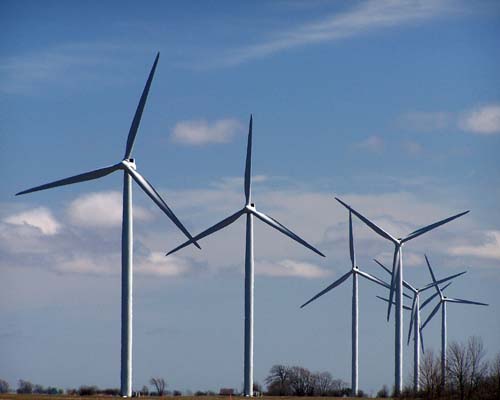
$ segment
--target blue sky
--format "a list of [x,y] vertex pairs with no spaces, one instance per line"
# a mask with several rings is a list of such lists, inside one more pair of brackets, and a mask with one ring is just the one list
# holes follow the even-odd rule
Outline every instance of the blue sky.
[[[258,207],[283,222],[328,255],[324,260],[260,224],[256,224],[255,379],[261,383],[274,363],[299,364],[314,370],[329,370],[335,377],[350,380],[350,283],[301,311],[297,306],[348,270],[347,214],[332,198],[337,195],[396,235],[402,235],[430,222],[470,208],[471,214],[406,246],[406,278],[419,287],[429,282],[422,255],[426,252],[440,277],[466,269],[468,273],[454,282],[447,294],[491,303],[489,308],[449,307],[449,341],[481,335],[490,357],[500,350],[499,286],[500,280],[500,160],[500,55],[498,48],[500,9],[496,2],[424,1],[294,1],[264,2],[91,2],[1,2],[0,93],[3,184],[0,190],[0,270],[2,286],[0,293],[0,376],[14,385],[18,378],[64,387],[91,384],[119,386],[119,341],[121,177],[113,175],[100,180],[15,198],[16,191],[120,161],[135,108],[156,52],[162,52],[133,152],[139,169],[157,188],[192,233],[201,231],[244,204],[242,182],[248,117],[254,113],[254,198]],[[243,352],[243,272],[244,226],[242,222],[202,242],[203,250],[186,249],[167,259],[162,255],[184,238],[135,186],[134,387],[139,388],[154,375],[166,376],[170,389],[214,389],[242,386]],[[363,281],[360,288],[360,387],[370,393],[393,381],[393,325],[384,320],[385,307],[373,299],[381,290]],[[391,246],[354,221],[359,266],[382,277],[371,258],[390,259]],[[437,318],[424,331],[427,348],[439,349],[439,326]],[[405,347],[405,376],[409,382],[413,350]]]

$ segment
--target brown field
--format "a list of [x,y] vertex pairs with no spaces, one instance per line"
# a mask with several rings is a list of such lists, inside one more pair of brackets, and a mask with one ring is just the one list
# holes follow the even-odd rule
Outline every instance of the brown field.
[[[0,394],[0,399],[25,400],[73,400],[77,399],[108,400],[120,397],[110,396],[79,396],[57,395],[40,395],[36,394],[30,395],[6,394]],[[305,397],[283,396],[263,396],[256,399],[267,400],[318,400],[347,399],[355,399],[355,398],[325,397]],[[179,400],[229,400],[230,396],[179,396],[174,398]],[[160,397],[140,397],[143,399],[160,399]],[[244,397],[236,396],[231,396],[234,399],[244,399]],[[163,399],[174,399],[173,396],[164,396]]]

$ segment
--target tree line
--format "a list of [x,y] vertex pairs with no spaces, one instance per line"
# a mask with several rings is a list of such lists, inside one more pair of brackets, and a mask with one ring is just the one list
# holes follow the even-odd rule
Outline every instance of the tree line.
[[[500,400],[500,352],[490,360],[486,360],[486,353],[482,340],[477,337],[470,337],[466,343],[454,342],[448,346],[445,386],[442,382],[440,356],[429,350],[425,352],[420,365],[420,391],[416,394],[411,386],[406,386],[399,397],[410,399],[485,400]],[[254,390],[258,395],[263,394],[270,396],[322,396],[341,397],[350,395],[350,386],[341,379],[336,379],[328,372],[312,372],[302,366],[273,365],[265,379],[266,387],[265,391],[258,383],[254,383]],[[53,395],[62,394],[86,396],[99,395],[119,395],[119,388],[100,389],[96,386],[82,386],[65,390],[51,386],[45,387],[20,378],[16,392],[20,394],[46,394]],[[144,385],[140,391],[136,391],[135,395],[150,396],[180,396],[184,394],[178,390],[168,391],[166,379],[159,377],[154,377],[149,380],[150,387]],[[205,396],[216,395],[240,395],[240,390],[222,387],[219,393],[208,391],[185,392],[185,395]],[[0,394],[14,391],[5,380],[0,379]],[[376,397],[386,398],[392,395],[385,384],[377,393]],[[360,390],[360,397],[366,395]],[[408,382],[414,382],[411,376]]]

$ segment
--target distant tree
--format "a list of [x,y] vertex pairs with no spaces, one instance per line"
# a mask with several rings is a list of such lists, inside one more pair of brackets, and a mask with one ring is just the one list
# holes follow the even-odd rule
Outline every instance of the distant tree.
[[382,388],[377,392],[377,398],[387,398],[389,395],[389,390],[387,386],[387,385],[384,384]]
[[52,387],[50,386],[45,389],[45,393],[49,395],[58,395],[63,394],[64,390],[56,387]]
[[158,396],[162,396],[165,394],[165,390],[167,386],[167,384],[164,378],[154,377],[150,379],[150,384],[154,386],[157,394]]
[[72,396],[74,396],[78,394],[78,393],[77,389],[73,388],[67,388],[66,390],[66,394]]
[[436,356],[432,350],[428,350],[423,357],[420,366],[420,384],[421,390],[425,397],[430,399],[439,396],[441,389],[441,374],[440,359]]
[[333,388],[333,379],[332,375],[328,372],[317,372],[313,374],[312,379],[314,386],[314,396],[327,396],[332,392]]
[[461,400],[474,398],[476,393],[479,391],[481,384],[485,381],[488,369],[488,365],[484,360],[485,353],[483,343],[481,339],[477,337],[470,337],[466,345],[454,341],[448,348],[447,355],[447,374],[451,391],[457,393]]
[[33,387],[33,393],[38,394],[44,394],[46,393],[46,389],[41,385],[39,384],[35,384]]
[[290,368],[289,373],[290,377],[289,378],[290,386],[293,395],[298,396],[309,396],[313,394],[314,390],[314,380],[313,376],[309,370],[303,367],[295,366]]
[[93,385],[91,386],[83,385],[79,387],[78,391],[78,395],[83,396],[93,396],[99,393],[99,389],[97,386]]
[[270,370],[269,374],[265,380],[267,386],[267,390],[269,395],[276,395],[285,396],[291,394],[290,381],[290,368],[284,365],[279,364],[273,366]]
[[8,382],[2,379],[0,379],[0,393],[8,393],[10,391],[10,387]]
[[490,371],[491,391],[493,395],[494,395],[496,399],[500,399],[500,353],[497,353],[497,354],[493,360],[490,365]]
[[206,396],[207,394],[207,392],[198,390],[199,391],[197,391],[193,394],[196,396]]
[[24,380],[20,379],[18,382],[18,386],[17,393],[20,394],[31,394],[33,391],[33,385],[31,382]]
[[149,388],[145,385],[144,384],[140,392],[142,396],[148,396],[149,394]]
[[173,392],[173,396],[182,396],[182,392],[178,390],[174,390]]

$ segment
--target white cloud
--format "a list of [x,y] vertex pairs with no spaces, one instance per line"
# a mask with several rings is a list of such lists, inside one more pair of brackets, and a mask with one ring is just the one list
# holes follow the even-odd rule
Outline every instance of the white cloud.
[[371,151],[375,152],[379,152],[383,149],[384,145],[384,141],[381,137],[376,135],[372,135],[366,139],[358,143],[357,142],[357,147]]
[[145,259],[138,263],[136,270],[138,274],[150,276],[169,277],[175,277],[187,275],[191,273],[196,272],[197,268],[193,263],[186,259],[175,255],[170,255],[166,257],[164,252],[152,252]]
[[472,132],[478,134],[486,135],[499,134],[500,132],[500,104],[493,104],[481,107],[466,113],[461,120],[460,125],[463,130]]
[[242,129],[242,126],[240,122],[234,119],[221,119],[210,123],[205,120],[182,121],[176,124],[171,135],[172,140],[179,143],[198,146],[213,143],[226,143],[230,141],[236,133]]
[[[115,191],[110,191],[106,192],[96,192],[83,195],[72,201],[67,209],[67,213],[72,223],[76,225],[87,227],[111,227],[120,226],[122,221],[122,193]],[[147,220],[151,218],[151,214],[145,209],[139,206],[134,205],[133,210],[134,220]]]
[[485,233],[485,237],[483,242],[476,245],[463,245],[457,246],[450,248],[449,252],[453,255],[464,256],[468,256],[491,259],[500,260],[500,231],[489,231]]
[[365,34],[373,30],[387,28],[420,22],[441,15],[448,14],[458,11],[456,5],[448,1],[438,0],[410,1],[380,0],[376,1],[365,1],[348,11],[331,15],[321,20],[303,25],[285,32],[277,33],[271,38],[260,43],[242,48],[228,55],[222,62],[226,65],[235,65],[253,59],[262,57],[294,47],[323,42],[343,39],[361,34]]
[[260,275],[278,277],[297,277],[310,279],[326,277],[327,276],[332,275],[333,272],[325,270],[318,266],[311,263],[303,262],[287,259],[275,262],[267,261],[256,261],[255,272]]
[[44,207],[39,207],[34,209],[26,211],[6,217],[3,221],[14,225],[28,225],[37,228],[45,235],[52,235],[56,234],[60,230],[61,226],[59,222],[55,218],[52,214],[51,211]]

